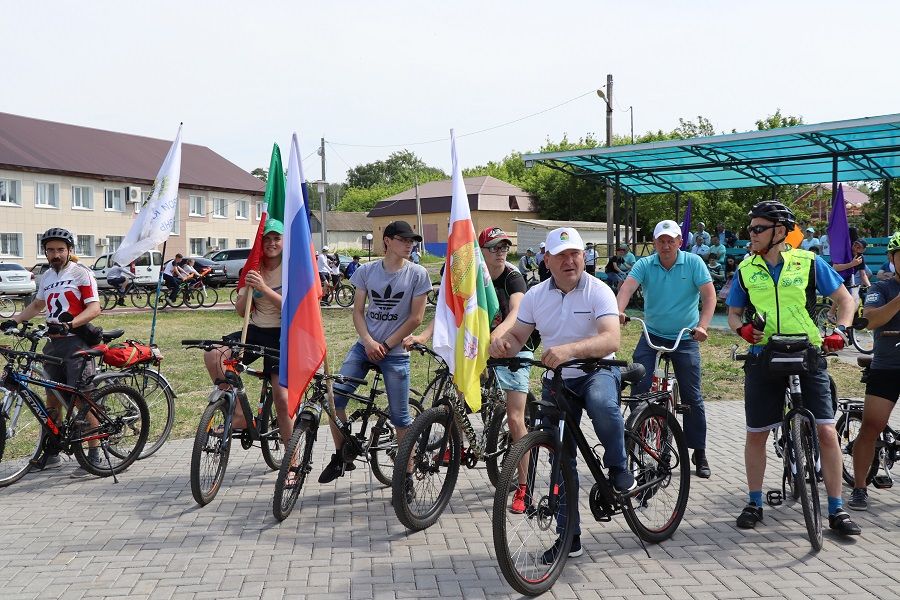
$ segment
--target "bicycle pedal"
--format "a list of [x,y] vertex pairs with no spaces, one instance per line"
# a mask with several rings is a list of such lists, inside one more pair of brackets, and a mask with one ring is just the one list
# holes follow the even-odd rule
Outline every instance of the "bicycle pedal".
[[873,486],[878,489],[890,489],[893,484],[893,480],[888,476],[883,475],[879,475],[874,477],[872,481]]
[[766,503],[770,506],[774,507],[779,506],[783,503],[783,496],[781,490],[769,490],[766,494]]

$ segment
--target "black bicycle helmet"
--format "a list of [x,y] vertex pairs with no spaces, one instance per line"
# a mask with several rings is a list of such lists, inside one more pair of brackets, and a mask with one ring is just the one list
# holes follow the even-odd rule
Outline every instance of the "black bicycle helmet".
[[42,249],[45,248],[46,242],[52,240],[61,240],[65,242],[69,248],[73,248],[75,244],[73,234],[65,228],[52,227],[43,233],[40,240]]
[[794,213],[781,202],[773,200],[765,200],[754,205],[748,214],[748,218],[763,218],[771,221],[777,224],[781,224],[785,226],[788,232],[792,231],[796,224],[796,219]]

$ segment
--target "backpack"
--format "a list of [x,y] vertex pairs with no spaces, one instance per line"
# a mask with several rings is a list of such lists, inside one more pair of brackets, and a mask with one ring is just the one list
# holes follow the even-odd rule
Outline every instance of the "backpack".
[[111,367],[122,368],[129,367],[139,363],[148,362],[152,362],[157,363],[162,360],[162,356],[158,349],[155,345],[151,346],[132,340],[127,340],[122,344],[110,346],[103,344],[96,346],[96,348],[104,351],[103,362]]

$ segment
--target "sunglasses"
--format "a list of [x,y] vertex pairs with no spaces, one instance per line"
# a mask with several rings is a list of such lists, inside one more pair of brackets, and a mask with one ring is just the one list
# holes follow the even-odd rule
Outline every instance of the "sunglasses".
[[758,235],[770,229],[773,229],[779,225],[775,224],[773,225],[757,225],[748,227],[748,232],[754,234]]
[[508,253],[511,246],[505,244],[501,244],[496,246],[485,248],[488,252],[493,254],[504,253]]

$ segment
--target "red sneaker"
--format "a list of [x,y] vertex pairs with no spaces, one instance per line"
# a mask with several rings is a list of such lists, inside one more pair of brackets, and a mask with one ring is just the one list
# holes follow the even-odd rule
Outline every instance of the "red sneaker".
[[521,514],[525,512],[526,508],[525,502],[526,494],[526,484],[520,484],[515,491],[510,511],[515,514]]

